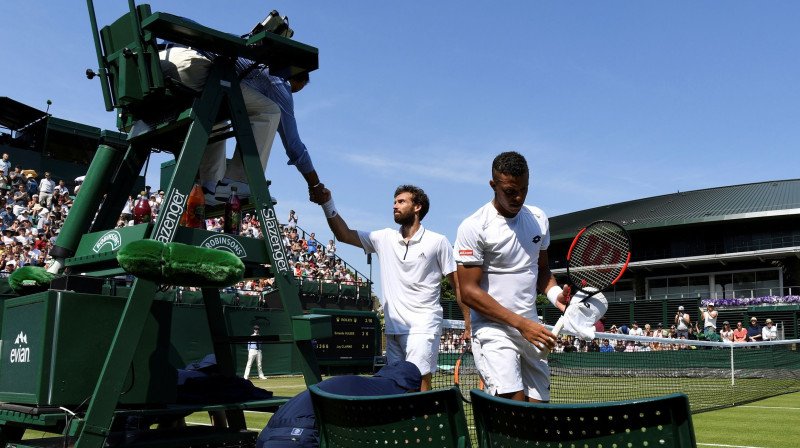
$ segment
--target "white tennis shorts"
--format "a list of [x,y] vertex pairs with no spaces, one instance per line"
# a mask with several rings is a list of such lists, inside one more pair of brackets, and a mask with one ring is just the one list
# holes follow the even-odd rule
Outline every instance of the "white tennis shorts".
[[485,327],[476,331],[473,337],[472,347],[475,361],[485,386],[485,391],[491,395],[497,395],[524,391],[525,396],[542,401],[550,401],[550,378],[548,361],[545,355],[531,343],[526,340],[515,330],[507,330],[494,327]]
[[386,345],[387,361],[390,363],[404,360],[413,363],[419,368],[421,375],[431,374],[436,372],[440,338],[438,334],[419,333],[396,335],[386,334]]

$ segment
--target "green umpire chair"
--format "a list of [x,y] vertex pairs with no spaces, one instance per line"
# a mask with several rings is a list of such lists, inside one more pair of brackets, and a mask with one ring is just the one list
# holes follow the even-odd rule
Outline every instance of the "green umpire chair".
[[470,443],[460,394],[455,387],[425,392],[411,393],[400,395],[361,397],[330,394],[313,385],[309,388],[318,423],[321,448],[348,448],[366,446],[452,447],[456,448],[469,447]]
[[471,393],[479,447],[503,448],[536,446],[545,448],[576,447],[588,448],[623,447],[696,447],[696,443],[689,405],[688,397],[684,394],[675,394],[647,399],[589,404],[555,404],[520,402],[492,396],[474,388]]

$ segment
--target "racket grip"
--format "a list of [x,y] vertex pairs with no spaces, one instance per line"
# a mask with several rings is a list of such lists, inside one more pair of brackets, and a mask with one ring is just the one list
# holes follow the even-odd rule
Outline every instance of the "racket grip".
[[[562,315],[559,319],[556,324],[553,328],[552,333],[556,335],[557,338],[559,334],[563,329],[565,325],[566,321],[564,316]],[[548,355],[550,351],[548,348],[544,348],[545,355]]]

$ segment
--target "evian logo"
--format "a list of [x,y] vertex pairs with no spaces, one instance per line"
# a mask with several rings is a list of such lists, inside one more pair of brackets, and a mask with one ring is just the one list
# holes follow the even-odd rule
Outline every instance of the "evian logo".
[[118,250],[121,246],[122,239],[120,233],[114,230],[108,232],[101,237],[97,241],[92,248],[93,252],[100,253],[103,248],[108,245],[110,246],[107,251],[113,251]]
[[240,258],[245,258],[247,254],[242,244],[236,239],[227,235],[222,234],[211,236],[204,240],[200,245],[201,247],[228,251]]
[[25,333],[21,331],[17,336],[15,340],[14,345],[10,352],[10,363],[30,363],[30,349],[27,345],[27,337]]

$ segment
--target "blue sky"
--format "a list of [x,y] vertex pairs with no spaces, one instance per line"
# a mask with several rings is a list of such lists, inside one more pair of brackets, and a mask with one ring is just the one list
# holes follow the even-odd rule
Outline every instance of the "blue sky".
[[[393,189],[406,182],[426,189],[433,205],[423,224],[454,241],[460,221],[491,199],[489,164],[497,153],[514,149],[527,157],[532,174],[528,203],[539,206],[551,216],[618,202],[688,190],[798,177],[800,131],[798,116],[800,68],[796,20],[800,13],[800,3],[787,1],[651,1],[475,2],[471,1],[385,2],[238,1],[232,2],[152,0],[152,9],[185,16],[219,30],[244,34],[273,8],[289,16],[296,40],[320,48],[320,69],[312,74],[312,83],[295,97],[299,128],[323,182],[332,189],[339,211],[351,227],[368,230],[394,226],[391,213]],[[0,10],[0,38],[4,70],[0,71],[1,94],[41,109],[52,99],[51,114],[111,130],[115,127],[114,115],[104,110],[99,83],[84,78],[85,68],[98,69],[85,3],[30,0],[26,2],[4,2]],[[332,238],[319,207],[307,202],[304,182],[295,169],[286,165],[281,144],[276,141],[267,171],[281,220],[296,209],[302,228],[315,231],[323,242]],[[127,1],[96,1],[99,25],[109,24],[127,10]],[[370,272],[362,251],[339,246],[340,255],[363,272]],[[146,178],[156,186],[158,163],[152,163]],[[373,279],[379,281],[375,265]]]

